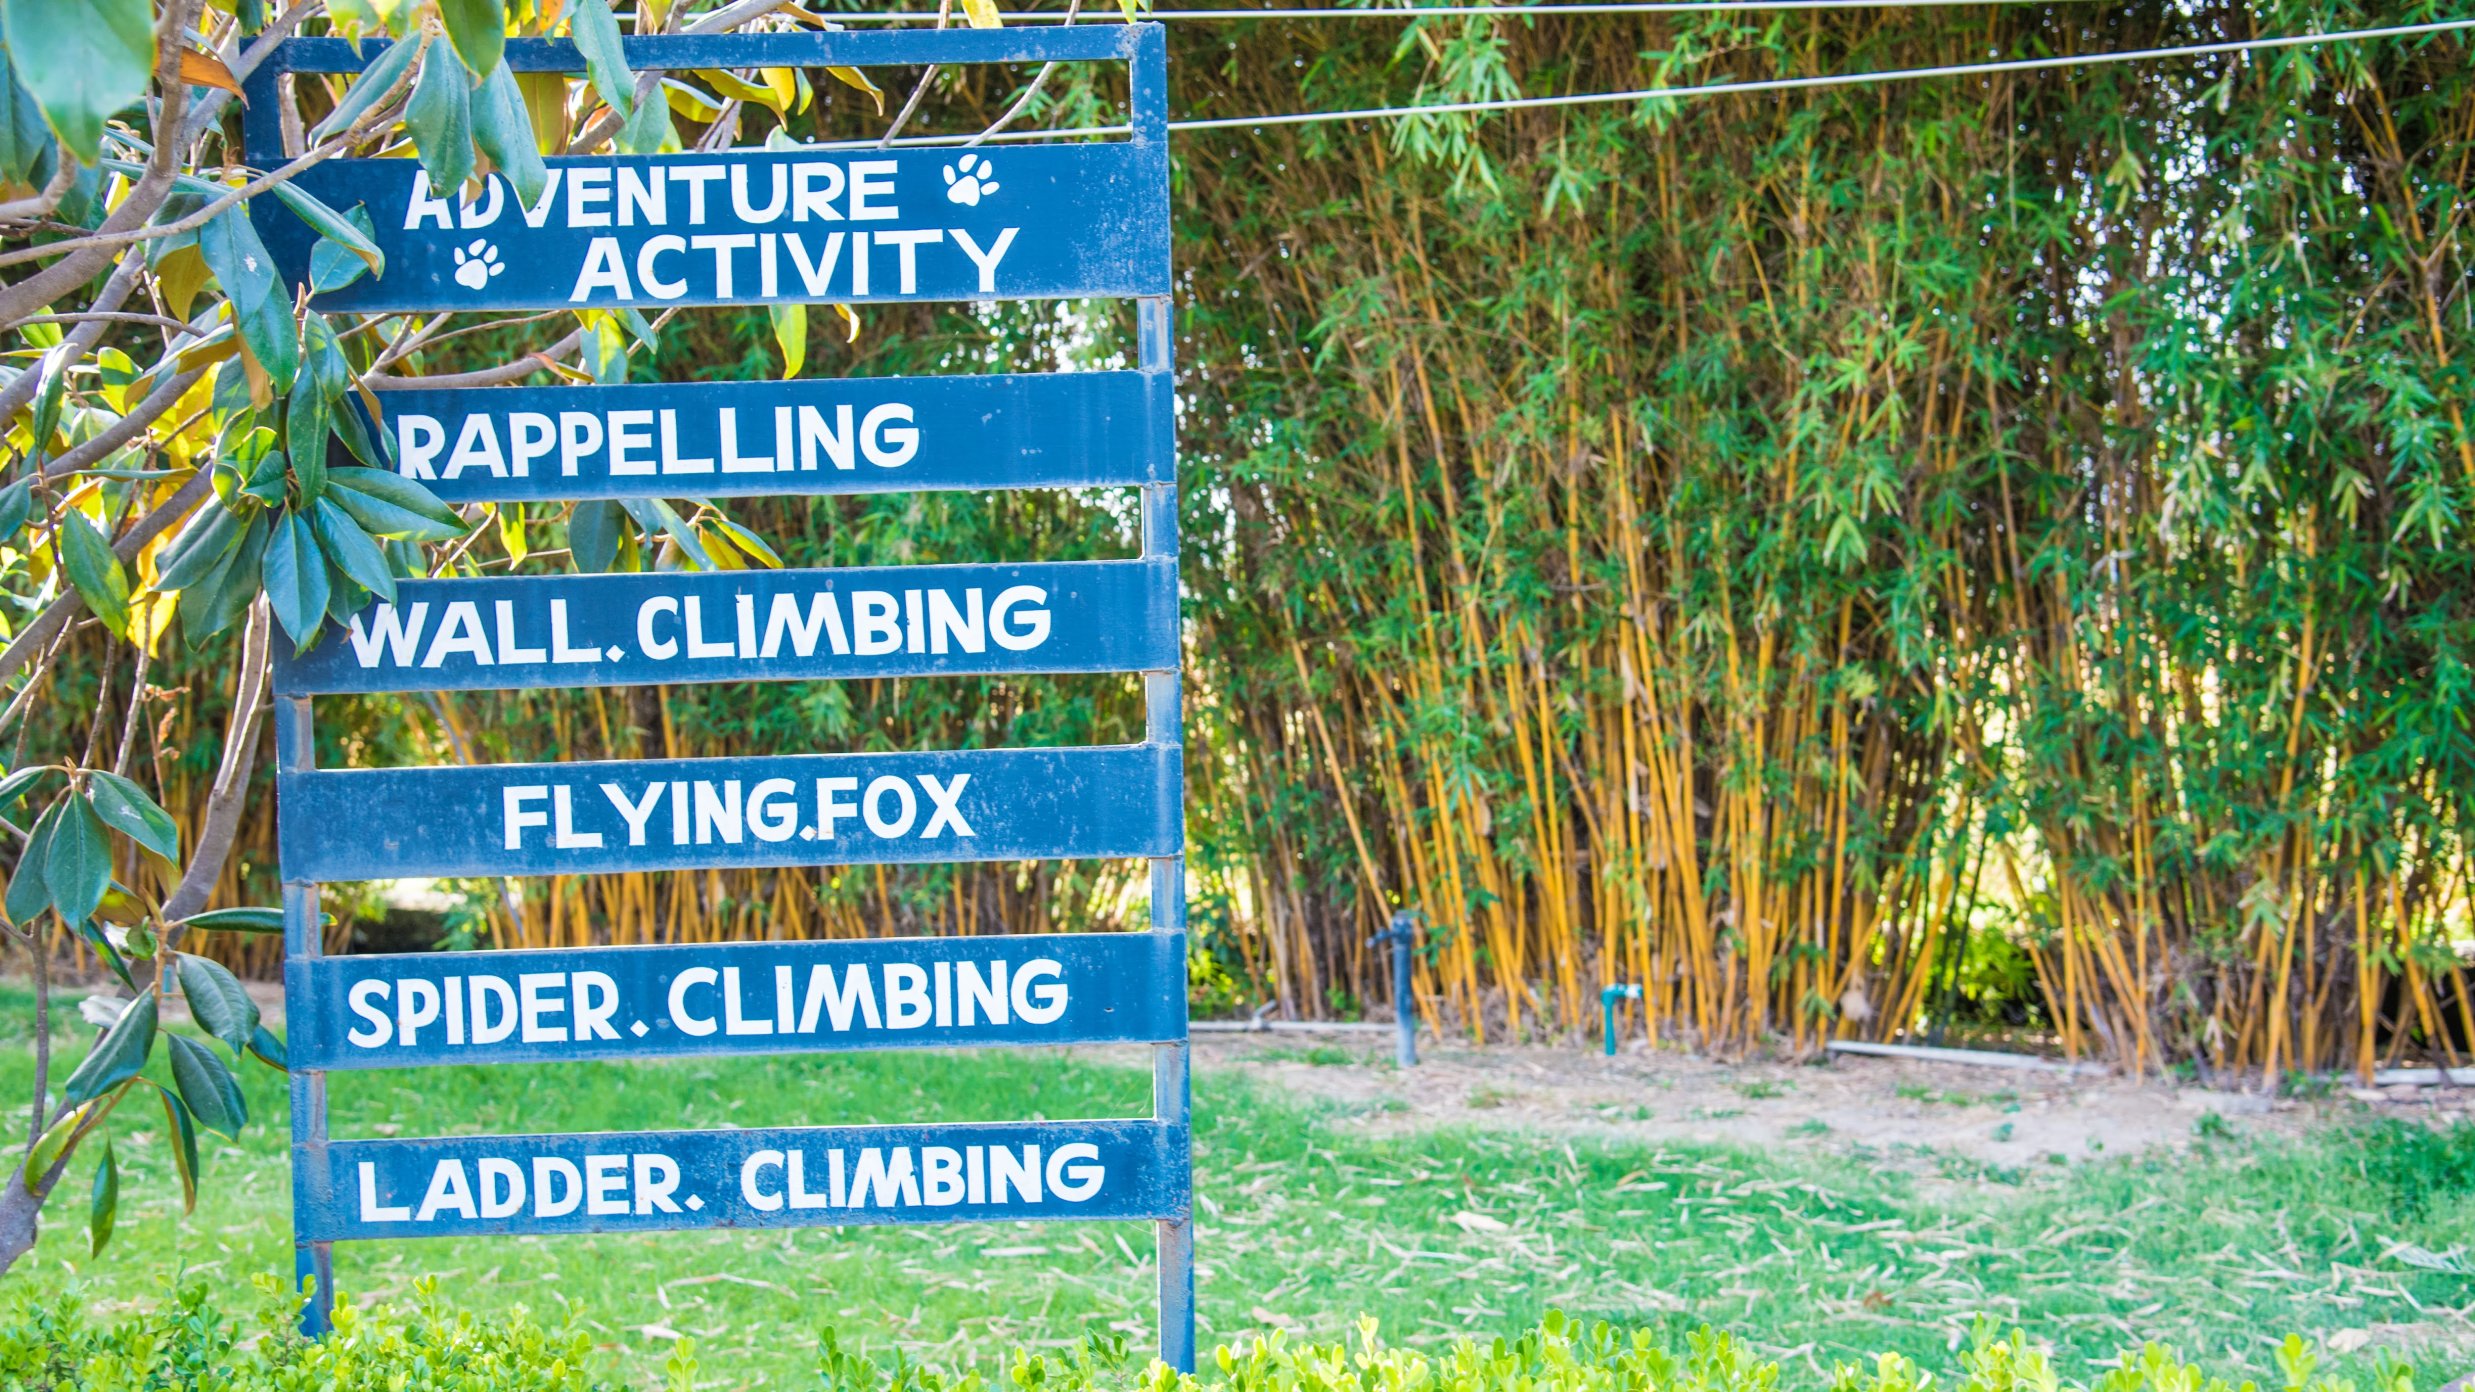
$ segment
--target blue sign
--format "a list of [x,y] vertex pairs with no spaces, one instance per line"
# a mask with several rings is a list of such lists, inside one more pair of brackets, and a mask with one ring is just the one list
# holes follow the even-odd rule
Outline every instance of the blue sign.
[[377,393],[398,469],[450,503],[641,496],[717,496],[1169,483],[1173,476],[1171,383],[1167,374],[1108,371],[1022,375],[451,390],[396,390]]
[[326,1070],[909,1047],[1171,1042],[1186,1037],[1184,938],[1172,933],[1086,933],[377,955],[296,959],[287,965],[288,1057],[293,1067]]
[[765,866],[1171,856],[1182,851],[1182,751],[1174,746],[1144,745],[278,772],[278,855],[286,881],[328,882],[447,876],[526,876]]
[[1114,672],[1173,669],[1178,663],[1175,564],[1159,558],[1122,561],[401,581],[395,600],[372,602],[307,654],[277,656],[278,694],[529,688],[754,680],[853,679],[935,674]]
[[295,1227],[302,1240],[998,1221],[1169,1218],[1186,1214],[1190,1187],[1183,1129],[1149,1120],[456,1137],[399,1141],[335,1141],[295,1152]]
[[[1170,290],[1165,150],[1119,141],[977,151],[796,149],[550,159],[546,189],[528,207],[497,174],[484,179],[479,196],[434,188],[417,160],[337,158],[300,173],[296,185],[337,210],[367,209],[387,270],[312,298],[326,312],[631,308],[760,303],[992,300],[1049,297],[1166,295]],[[317,233],[272,199],[253,202],[259,232],[285,279],[305,282]]]

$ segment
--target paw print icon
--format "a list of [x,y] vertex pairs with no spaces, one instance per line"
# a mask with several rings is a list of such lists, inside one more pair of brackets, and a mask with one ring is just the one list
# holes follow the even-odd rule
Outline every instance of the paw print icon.
[[467,247],[455,248],[453,255],[455,265],[454,280],[467,289],[477,291],[483,289],[491,278],[503,273],[505,266],[500,260],[497,248],[485,239],[476,239]]
[[984,198],[995,194],[999,187],[990,164],[985,158],[967,152],[955,163],[944,168],[943,173],[949,201],[964,206],[975,206]]

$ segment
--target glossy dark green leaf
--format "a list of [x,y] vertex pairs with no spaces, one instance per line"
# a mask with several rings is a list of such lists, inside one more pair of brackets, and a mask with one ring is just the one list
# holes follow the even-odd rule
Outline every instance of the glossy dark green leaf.
[[115,1225],[119,1195],[119,1175],[111,1137],[106,1133],[90,1191],[88,1223],[90,1240],[90,1256],[98,1256],[109,1241]]
[[162,553],[157,589],[169,592],[184,591],[222,566],[241,541],[246,525],[238,513],[218,503],[205,503]]
[[620,32],[607,0],[571,0],[568,13],[572,36],[579,52],[584,57],[590,82],[605,103],[625,117],[634,111],[634,76],[624,58]]
[[113,868],[109,836],[86,796],[73,792],[63,798],[51,839],[45,850],[42,869],[43,880],[52,903],[64,921],[75,923],[92,918],[110,887]]
[[548,169],[536,145],[530,114],[511,72],[502,62],[487,78],[472,100],[474,142],[487,156],[524,206],[538,205],[547,186]]
[[63,1099],[72,1104],[85,1103],[138,1076],[152,1049],[156,1034],[158,1007],[154,993],[150,990],[139,995],[72,1073],[63,1086]]
[[423,61],[404,119],[404,126],[413,139],[433,191],[442,197],[451,196],[472,174],[471,78],[451,45],[432,44]]
[[11,772],[0,778],[0,815],[5,815],[15,802],[29,791],[47,775],[59,771],[49,765],[32,765]]
[[392,88],[419,56],[426,41],[426,34],[388,44],[351,84],[332,112],[310,131],[313,140],[320,140],[357,122]]
[[0,542],[12,541],[20,532],[31,514],[33,473],[29,471],[0,491]]
[[252,1032],[248,1051],[266,1065],[280,1070],[289,1071],[285,1043],[261,1025]]
[[183,921],[186,927],[198,930],[236,932],[259,934],[281,933],[285,927],[281,909],[265,907],[237,907],[205,911]]
[[5,48],[0,48],[0,181],[31,188],[37,184],[32,172],[54,148],[54,140],[34,96],[18,80]]
[[199,252],[231,301],[236,317],[251,314],[271,299],[278,298],[276,267],[241,204],[215,216],[198,233]]
[[238,623],[261,591],[260,564],[271,528],[268,513],[259,509],[246,525],[241,538],[220,568],[192,589],[183,592],[180,610],[185,638],[192,647]]
[[172,1076],[181,1098],[203,1129],[235,1139],[247,1123],[246,1101],[229,1067],[213,1051],[181,1034],[166,1032]]
[[364,530],[377,537],[432,541],[452,540],[465,534],[467,529],[459,516],[419,484],[389,470],[358,468],[331,469],[329,476],[330,495]]
[[43,866],[62,806],[56,802],[41,814],[30,831],[7,887],[3,906],[10,922],[21,927],[30,924],[50,907],[50,895],[42,874]]
[[299,377],[287,403],[285,452],[302,502],[314,502],[324,491],[327,475],[328,440],[332,432],[330,403],[317,374],[306,370]]
[[390,602],[395,596],[395,576],[382,549],[355,520],[331,499],[321,498],[312,507],[311,520],[318,543],[335,567],[362,588]]
[[506,18],[504,0],[438,0],[438,8],[449,38],[457,53],[476,80],[500,67],[504,51]]
[[626,513],[613,499],[590,499],[576,503],[568,523],[568,538],[572,562],[579,572],[607,574],[614,566],[627,520]]
[[385,269],[384,253],[366,229],[290,181],[275,184],[272,190],[281,201],[321,236],[321,245],[332,243],[361,260],[369,271],[383,276]]
[[102,770],[89,771],[87,785],[91,804],[104,825],[119,832],[168,861],[179,860],[179,830],[177,824],[139,785],[120,775]]
[[151,1086],[158,1095],[167,1117],[167,1126],[173,1137],[172,1157],[182,1185],[184,1213],[195,1213],[200,1163],[196,1128],[187,1108],[172,1090],[150,1082]]
[[150,81],[155,54],[152,5],[146,0],[10,0],[0,8],[0,27],[21,82],[37,103],[62,145],[91,167],[99,158],[106,119],[143,95]]
[[71,584],[89,610],[118,636],[128,636],[130,587],[128,574],[109,543],[83,512],[73,507],[60,514],[59,537],[64,568]]
[[218,961],[192,954],[176,954],[176,973],[181,991],[198,1025],[230,1046],[236,1059],[248,1048],[252,1034],[260,1025],[260,1011],[240,981]]
[[329,594],[327,565],[310,526],[296,514],[288,511],[275,517],[261,565],[262,580],[274,617],[298,647],[306,647],[323,627]]

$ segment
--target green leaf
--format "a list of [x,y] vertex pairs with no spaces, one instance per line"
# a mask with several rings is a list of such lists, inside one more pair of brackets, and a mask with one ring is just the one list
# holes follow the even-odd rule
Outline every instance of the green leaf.
[[326,462],[332,430],[330,397],[317,372],[304,371],[298,378],[287,403],[285,449],[303,504],[315,501],[324,490],[327,476]]
[[130,585],[128,575],[109,543],[80,510],[72,507],[63,512],[58,530],[64,568],[73,587],[89,609],[117,636],[128,637]]
[[41,874],[52,903],[64,921],[75,924],[92,917],[109,889],[112,877],[112,860],[107,832],[86,796],[73,792],[63,798],[53,834],[44,856]]
[[44,354],[35,366],[40,384],[31,421],[30,438],[34,454],[49,454],[64,405],[68,375],[67,368],[74,355],[74,349],[64,344]]
[[239,544],[247,526],[238,513],[218,503],[204,505],[165,550],[156,588],[167,593],[187,590],[220,568]]
[[573,0],[568,9],[571,34],[579,52],[585,60],[590,81],[605,103],[623,116],[633,115],[634,76],[625,61],[620,34],[607,0]]
[[273,262],[246,213],[245,205],[236,205],[212,218],[198,233],[198,251],[231,300],[236,318],[244,318],[275,296],[278,276]]
[[798,303],[774,303],[767,305],[773,331],[783,355],[782,380],[795,379],[803,371],[807,345],[807,305]]
[[502,61],[485,80],[472,105],[474,140],[514,191],[520,203],[529,208],[539,203],[547,186],[548,170],[536,145],[530,114],[511,72]]
[[[360,251],[332,238],[323,237],[311,248],[310,279],[313,291],[323,293],[349,286],[371,270],[371,265]],[[374,235],[371,220],[364,207],[357,205],[344,217],[365,239]]]
[[15,482],[0,490],[0,542],[13,540],[22,529],[31,514],[34,472],[30,469]]
[[724,517],[716,516],[711,521],[734,545],[768,568],[779,569],[783,563],[778,553],[759,537],[742,526]]
[[150,1055],[155,1037],[158,1006],[152,989],[139,995],[69,1077],[63,1088],[64,1099],[71,1104],[87,1103],[137,1076]]
[[254,1030],[250,1038],[249,1052],[263,1063],[279,1070],[288,1071],[287,1055],[284,1042],[261,1025]]
[[179,861],[179,831],[176,823],[139,785],[120,775],[100,769],[88,772],[88,794],[97,815],[107,827],[117,830],[167,861]]
[[310,131],[311,139],[315,142],[352,125],[371,109],[397,82],[419,56],[427,41],[427,35],[387,44],[349,87],[333,111]]
[[613,568],[620,546],[626,515],[615,500],[596,499],[580,501],[575,505],[568,524],[568,538],[571,557],[576,570],[586,573],[607,573]]
[[116,1159],[111,1139],[108,1134],[104,1137],[103,1148],[91,1186],[88,1223],[90,1236],[90,1256],[98,1256],[110,1239],[115,1224],[119,1192],[119,1181]]
[[[670,537],[684,555],[701,571],[713,571],[719,569],[692,528],[666,499],[627,500],[622,504],[651,531],[656,526]],[[650,520],[645,516],[648,510],[652,515]]]
[[22,927],[30,924],[50,907],[50,895],[43,876],[43,867],[63,803],[55,802],[39,816],[30,832],[0,904],[12,924]]
[[55,144],[39,106],[18,78],[5,48],[0,46],[0,182],[32,188],[39,182],[33,175],[38,166],[47,163],[46,156],[55,156]]
[[383,276],[385,269],[385,255],[367,231],[314,196],[287,181],[273,185],[273,192],[306,223],[321,234],[323,242],[333,242],[360,259],[371,272]]
[[329,471],[330,496],[373,536],[424,541],[443,541],[461,537],[468,529],[456,514],[421,485],[391,471],[367,468],[342,468]]
[[196,1023],[232,1048],[236,1060],[248,1047],[253,1032],[260,1026],[260,1011],[241,983],[225,966],[208,958],[185,953],[176,954],[176,970],[180,988]]
[[255,309],[237,317],[235,325],[247,357],[256,363],[267,376],[275,393],[281,394],[292,390],[299,366],[299,348],[296,328],[289,301],[279,295],[273,295],[258,304]]
[[92,1121],[99,1108],[95,1103],[70,1108],[39,1136],[27,1155],[22,1173],[29,1189],[62,1161],[85,1126]]
[[435,194],[449,197],[472,173],[471,81],[459,58],[448,48],[433,45],[424,60],[403,123],[413,139]]
[[202,1128],[235,1139],[247,1123],[246,1101],[228,1066],[212,1051],[181,1034],[166,1034],[173,1078],[180,1095]]
[[383,599],[394,600],[396,577],[382,549],[355,520],[330,498],[322,498],[313,503],[310,515],[317,542],[333,565],[356,584]]
[[106,118],[145,95],[155,58],[152,5],[146,0],[82,0],[77,4],[52,0],[9,0],[0,10],[0,27],[21,81],[37,103],[62,145],[86,165],[98,161]]
[[260,563],[271,528],[268,513],[260,511],[248,521],[239,544],[229,554],[224,565],[190,591],[184,591],[181,609],[186,640],[193,647],[238,622],[260,591]]
[[289,510],[276,517],[261,565],[261,577],[274,615],[299,650],[311,645],[324,623],[329,592],[327,565],[309,524]]
[[5,814],[12,805],[46,775],[58,771],[49,765],[33,765],[13,771],[0,779],[0,814]]
[[637,105],[618,136],[618,144],[623,152],[633,154],[654,154],[677,142],[668,102],[659,91],[649,99]]
[[173,1091],[150,1081],[149,1085],[158,1093],[167,1116],[167,1125],[174,1137],[173,1160],[183,1187],[184,1213],[194,1213],[198,1190],[199,1154],[196,1129],[188,1110]]
[[237,907],[207,911],[194,915],[183,921],[185,927],[195,930],[237,932],[263,934],[282,933],[284,926],[284,917],[281,909],[265,907]]
[[438,9],[454,48],[477,81],[501,66],[505,41],[505,6],[503,0],[438,0]]

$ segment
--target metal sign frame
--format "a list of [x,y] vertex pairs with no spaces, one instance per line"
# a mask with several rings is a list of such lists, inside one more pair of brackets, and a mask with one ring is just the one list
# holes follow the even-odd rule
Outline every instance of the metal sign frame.
[[[515,1161],[481,1154],[491,1148],[522,1150],[560,1185],[571,1171],[614,1186],[632,1185],[637,1198],[625,1210],[589,1206],[579,1215],[539,1220],[521,1231],[585,1231],[1024,1218],[1148,1217],[1156,1226],[1160,1358],[1180,1371],[1194,1369],[1194,1261],[1191,1207],[1191,1089],[1184,975],[1186,910],[1184,874],[1181,681],[1175,641],[1162,665],[1144,665],[1145,743],[1122,752],[1145,756],[1173,814],[1168,834],[1144,842],[1152,891],[1147,953],[1097,935],[1047,935],[984,940],[1022,951],[1050,951],[1062,966],[1149,959],[1156,996],[1120,993],[1126,1014],[1087,1027],[1063,1020],[1059,1036],[1015,1022],[996,1038],[966,1035],[939,1015],[916,1042],[862,1029],[839,1037],[813,1031],[795,1041],[754,1029],[689,1040],[679,1038],[676,1008],[638,1038],[654,1040],[638,1050],[597,1033],[563,1057],[645,1057],[693,1052],[766,1053],[800,1050],[1133,1040],[1152,1044],[1152,1116],[1139,1120],[580,1136],[465,1138],[402,1142],[340,1141],[329,1137],[326,1073],[331,1068],[401,1067],[550,1055],[541,1041],[519,1037],[502,1057],[414,1047],[399,1058],[355,1059],[338,1054],[336,1021],[311,1018],[345,1000],[354,982],[400,980],[420,967],[408,958],[328,959],[323,955],[319,882],[299,872],[291,855],[282,864],[287,1018],[316,1038],[290,1073],[297,1277],[314,1283],[303,1313],[303,1329],[317,1335],[330,1327],[333,1242],[393,1233],[392,1214],[415,1206],[387,1202],[379,1166],[432,1157],[436,1185],[452,1192],[466,1175],[459,1157],[469,1154],[505,1186]],[[637,71],[768,66],[820,67],[1123,60],[1129,69],[1133,187],[1123,190],[1158,208],[1157,266],[1134,277],[1138,348],[1140,419],[1069,442],[1068,451],[1098,437],[1132,445],[1133,460],[1039,462],[978,482],[950,470],[912,482],[891,473],[819,471],[744,474],[722,485],[677,491],[722,495],[887,491],[908,488],[1028,487],[1117,481],[1140,487],[1141,563],[1170,577],[1170,633],[1178,634],[1173,585],[1180,547],[1170,410],[1173,365],[1166,238],[1168,154],[1165,38],[1158,23],[1025,29],[647,37],[624,39],[625,57]],[[941,940],[885,940],[861,944],[753,944],[711,948],[621,948],[533,953],[426,954],[416,962],[512,975],[524,1008],[549,1013],[554,998],[575,1022],[593,987],[565,996],[589,959],[625,953],[629,970],[616,976],[671,983],[699,972],[697,987],[718,989],[726,973],[840,968],[847,973],[904,956],[941,974],[957,944]],[[255,166],[273,168],[284,159],[284,80],[292,73],[358,73],[382,50],[334,39],[293,39],[281,44],[245,82],[244,155]],[[644,1156],[630,1152],[631,1169],[589,1149],[597,1143],[616,1148],[671,1145],[683,1155],[738,1157],[746,1212],[715,1211],[664,1202],[684,1181],[677,1172],[646,1174]],[[416,688],[286,680],[274,703],[278,783],[287,793],[321,777],[391,776],[378,771],[320,773],[315,756],[313,695],[323,690]],[[1042,1211],[992,1207],[988,1199],[1008,1192],[995,1182],[996,1152],[1008,1146],[1012,1162],[1032,1173],[1045,1164],[1054,1193],[1062,1196],[1120,1165],[1139,1165],[1137,1192],[1097,1210],[1050,1202]],[[919,1156],[925,1208],[869,1207],[856,1199],[836,1206],[845,1149],[862,1175],[872,1158],[880,1164],[877,1193],[908,1194],[893,1179],[886,1155]],[[534,477],[500,485],[478,478],[441,491],[457,500],[602,498],[637,491],[639,485]],[[437,1231],[517,1231],[515,1219],[485,1217],[514,1190],[504,1188],[475,1195],[434,1197],[450,1223]],[[583,66],[572,42],[514,38],[505,49],[508,66],[520,72],[580,72]],[[830,1156],[834,1178],[823,1195],[792,1189],[790,1165],[802,1155]],[[338,1207],[354,1197],[390,1221],[373,1224]],[[289,214],[261,199],[252,215],[278,227]],[[1026,294],[1131,295],[1105,285],[1080,291],[1029,290]],[[513,405],[518,391],[485,389],[476,400]],[[924,379],[941,390],[966,389],[978,379]],[[560,979],[566,982],[522,997],[532,978]],[[704,296],[699,303],[760,303],[756,297]],[[940,1206],[951,1184],[964,1185],[962,1197]],[[370,1192],[339,1198],[339,1181]],[[524,681],[468,681],[464,685],[519,686]],[[1025,378],[991,389],[1022,393]],[[1031,387],[1035,392],[1065,385],[1050,378]],[[863,859],[937,859],[934,853]],[[783,857],[768,863],[815,863],[813,858]],[[1112,1145],[1114,1158],[1082,1158]],[[443,300],[429,310],[474,307]],[[622,1203],[594,1189],[595,1203]],[[1072,757],[1075,751],[1019,751]],[[736,1026],[741,1001],[727,1005]],[[579,393],[612,389],[554,388]]]

